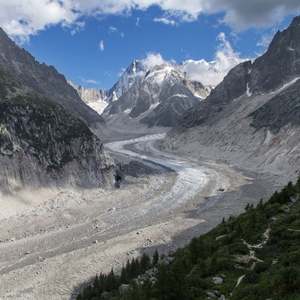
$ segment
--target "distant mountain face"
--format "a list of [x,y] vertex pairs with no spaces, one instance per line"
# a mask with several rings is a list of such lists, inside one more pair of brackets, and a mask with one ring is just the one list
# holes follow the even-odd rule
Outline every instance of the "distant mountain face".
[[[25,51],[20,49],[1,32],[0,55],[0,187],[0,192],[14,192],[24,187],[67,186],[93,187],[102,186],[106,183],[110,182],[114,165],[112,160],[104,153],[102,143],[88,128],[87,123],[101,120],[97,115],[83,103],[76,92],[65,80],[63,76],[58,74],[55,70],[44,65],[40,65]],[[58,98],[54,98],[56,94]]]
[[73,87],[69,85],[64,76],[58,73],[54,67],[39,63],[26,51],[17,46],[6,34],[1,28],[0,30],[0,66],[2,70],[14,77],[27,89],[44,96],[61,105],[69,112],[78,117],[89,125],[95,125],[104,122],[102,118],[82,101]]
[[145,75],[147,69],[145,65],[142,61],[136,60],[134,60],[131,64],[123,73],[120,78],[117,82],[107,93],[108,102],[112,102],[117,100],[118,99],[130,89],[135,82]]
[[113,89],[118,90],[120,97],[117,97],[118,92],[113,92],[114,97],[112,97],[108,106],[104,112],[104,116],[112,115],[122,113],[128,114],[130,118],[138,119],[142,122],[150,126],[175,126],[184,113],[194,105],[208,96],[210,89],[204,87],[201,83],[187,80],[185,75],[178,66],[168,63],[156,66],[149,69],[140,62],[135,61],[127,70]]
[[266,53],[253,62],[247,61],[233,68],[220,84],[214,89],[205,101],[199,103],[190,110],[179,123],[183,128],[174,130],[168,142],[175,148],[192,153],[195,146],[199,155],[211,155],[225,159],[240,166],[274,172],[289,172],[293,174],[299,171],[300,155],[300,25],[300,17],[296,17],[287,29],[276,34]]
[[90,88],[86,88],[82,86],[76,86],[73,82],[69,82],[75,89],[79,95],[82,100],[90,107],[94,110],[100,115],[101,115],[108,104],[109,99],[108,101],[107,91],[100,89]]

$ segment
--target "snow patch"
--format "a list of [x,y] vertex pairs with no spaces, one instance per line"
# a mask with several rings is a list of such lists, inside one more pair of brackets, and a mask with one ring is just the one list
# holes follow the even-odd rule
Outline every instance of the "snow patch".
[[161,104],[158,102],[153,104],[152,104],[149,109],[151,112],[153,110]]
[[297,77],[292,80],[286,83],[278,89],[276,91],[272,92],[272,94],[281,92],[282,91],[289,87],[295,83],[300,79],[300,77]]
[[99,114],[101,115],[103,113],[105,109],[108,105],[109,104],[105,101],[102,101],[98,100],[100,101],[96,101],[94,102],[88,103],[89,106]]
[[266,137],[264,143],[266,145],[270,144],[270,142],[271,142],[273,137],[272,133],[268,130],[267,131]]
[[175,94],[170,97],[171,98],[175,97],[180,98],[188,98],[188,96],[183,94]]
[[114,102],[118,100],[118,97],[115,91],[114,90],[112,98],[112,102]]
[[287,50],[290,51],[295,51],[295,49],[291,47],[288,47]]
[[248,97],[251,97],[252,95],[252,93],[250,89],[249,83],[247,83],[247,88],[246,93]]

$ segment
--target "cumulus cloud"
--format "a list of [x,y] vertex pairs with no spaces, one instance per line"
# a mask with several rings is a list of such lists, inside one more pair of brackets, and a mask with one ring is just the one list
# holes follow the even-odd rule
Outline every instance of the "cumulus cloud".
[[48,26],[60,23],[65,26],[72,25],[70,24],[76,25],[78,15],[71,10],[71,6],[62,4],[58,1],[40,0],[14,0],[8,1],[4,0],[0,0],[0,26],[11,35],[25,38],[47,27]]
[[38,32],[52,25],[62,24],[62,26],[73,26],[85,16],[100,16],[112,14],[127,14],[135,9],[144,10],[153,5],[157,5],[170,16],[175,16],[176,20],[185,21],[195,20],[200,14],[212,14],[221,13],[225,16],[222,21],[228,24],[237,30],[242,30],[251,27],[269,26],[283,19],[283,17],[289,14],[296,14],[300,12],[300,4],[299,0],[253,0],[249,1],[235,0],[126,0],[24,0],[0,0],[0,26],[12,36],[23,37],[25,38]]
[[102,50],[102,53],[105,49],[105,44],[103,40],[102,39],[99,43],[99,48],[101,52]]
[[193,80],[202,82],[205,85],[211,86],[215,86],[219,84],[230,70],[235,66],[246,59],[241,58],[239,54],[235,52],[231,45],[227,39],[224,33],[220,33],[218,37],[219,46],[215,54],[215,59],[212,61],[208,61],[203,59],[199,60],[188,60],[182,63],[182,70],[187,73],[187,77]]

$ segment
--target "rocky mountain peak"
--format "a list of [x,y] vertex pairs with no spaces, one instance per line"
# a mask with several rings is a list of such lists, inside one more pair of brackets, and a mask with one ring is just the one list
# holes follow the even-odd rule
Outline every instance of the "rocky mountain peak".
[[296,17],[291,24],[286,30],[277,32],[272,41],[266,53],[255,61],[252,69],[251,80],[249,84],[251,89],[255,93],[268,92],[277,88],[296,77],[300,77],[300,17]]
[[300,17],[296,17],[291,24],[286,30],[277,32],[265,54],[257,58],[254,62],[250,61],[246,61],[233,68],[224,79],[211,93],[205,102],[197,104],[195,108],[184,117],[183,125],[188,127],[200,125],[206,123],[213,122],[215,116],[219,115],[233,100],[243,96],[249,97],[258,95],[267,94],[281,88],[288,83],[300,78]]
[[107,96],[107,101],[109,102],[113,102],[127,92],[138,78],[140,78],[144,76],[146,71],[145,67],[142,61],[136,60],[135,59],[123,73],[115,85],[108,91]]
[[293,20],[291,24],[291,26],[300,26],[300,16],[296,16]]
[[82,101],[74,88],[70,85],[68,83],[65,77],[61,74],[52,66],[37,62],[33,56],[24,49],[21,48],[12,41],[5,32],[1,28],[0,33],[0,66],[2,70],[13,77],[18,81],[22,83],[23,87],[48,98],[52,101],[61,105],[68,111],[89,125],[95,125],[104,121],[102,118]]

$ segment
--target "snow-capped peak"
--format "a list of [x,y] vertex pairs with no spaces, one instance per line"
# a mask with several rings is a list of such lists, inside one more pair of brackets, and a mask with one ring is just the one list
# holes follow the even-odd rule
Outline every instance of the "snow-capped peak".
[[170,82],[175,82],[179,80],[184,79],[184,74],[180,72],[176,68],[176,67],[171,64],[169,64],[165,63],[165,64],[157,66],[152,69],[147,71],[145,75],[144,80],[151,82],[154,84],[160,85],[164,83],[167,79]]
[[130,65],[122,74],[116,84],[109,90],[108,95],[108,100],[109,102],[114,101],[120,97],[129,90],[136,80],[143,77],[145,75],[146,71],[145,67],[142,61],[138,60],[134,60]]

